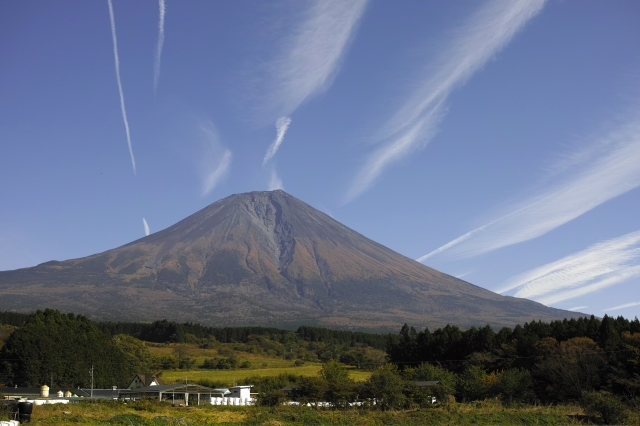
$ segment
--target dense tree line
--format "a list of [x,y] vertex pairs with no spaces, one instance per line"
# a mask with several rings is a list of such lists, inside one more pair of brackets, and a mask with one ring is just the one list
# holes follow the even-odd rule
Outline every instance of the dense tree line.
[[[403,369],[414,368],[422,364],[436,364],[457,375],[460,379],[484,376],[485,385],[507,371],[520,372],[530,377],[518,379],[529,383],[530,395],[542,401],[554,402],[580,399],[583,392],[605,390],[629,400],[637,400],[640,396],[640,323],[637,318],[631,321],[622,317],[614,318],[606,316],[602,319],[591,317],[545,323],[536,321],[512,328],[504,328],[495,333],[491,327],[471,328],[465,331],[450,325],[432,332],[428,329],[418,332],[413,327],[403,326],[399,334],[388,338],[387,351],[389,361]],[[460,386],[456,389],[459,397],[478,399],[487,394],[487,386],[477,388]]]
[[[268,336],[273,340],[282,342],[296,338],[309,342],[322,342],[328,344],[359,346],[367,346],[378,349],[384,349],[388,335],[381,334],[328,329],[319,327],[301,326],[295,331],[287,330],[271,327],[255,327],[251,326],[237,327],[212,327],[190,322],[180,323],[164,319],[150,323],[128,322],[95,321],[96,326],[102,331],[113,336],[124,334],[146,341],[158,343],[186,343],[189,335],[194,336],[199,339],[213,338],[220,343],[246,343],[251,336]],[[0,312],[0,324],[19,326],[23,325],[29,316],[29,314],[10,312]]]
[[6,312],[0,311],[0,324],[10,325],[15,326],[22,326],[26,321],[29,318],[30,314],[19,313],[13,312]]
[[65,314],[49,309],[31,314],[22,325],[10,335],[0,351],[0,381],[6,385],[35,386],[52,383],[56,386],[74,387],[79,386],[88,388],[91,384],[91,371],[93,368],[93,383],[95,388],[127,385],[136,367],[131,364],[131,360],[119,347],[112,337],[99,330],[93,322],[81,315]]

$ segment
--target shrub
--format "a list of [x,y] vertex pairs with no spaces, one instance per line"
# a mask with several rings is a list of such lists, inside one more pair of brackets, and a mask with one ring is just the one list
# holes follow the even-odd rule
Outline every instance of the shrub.
[[629,415],[628,411],[623,402],[614,395],[606,391],[600,391],[598,392],[593,391],[589,392],[583,392],[580,404],[583,408],[588,416],[592,417],[599,416],[605,424],[619,424],[623,423],[628,419]]

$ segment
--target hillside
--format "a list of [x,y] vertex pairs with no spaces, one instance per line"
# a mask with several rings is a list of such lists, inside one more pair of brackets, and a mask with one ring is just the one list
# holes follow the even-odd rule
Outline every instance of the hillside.
[[0,310],[29,311],[46,307],[81,313],[93,318],[127,321],[149,321],[163,318],[219,325],[273,325],[280,326],[305,324],[354,329],[397,330],[405,321],[420,326],[439,327],[449,323],[464,327],[475,325],[511,326],[534,319],[549,320],[580,316],[576,313],[549,308],[531,301],[502,296],[437,271],[399,254],[361,235],[285,192],[278,190],[233,195],[218,201],[168,228],[113,250],[79,259],[49,262],[30,268],[0,272]]

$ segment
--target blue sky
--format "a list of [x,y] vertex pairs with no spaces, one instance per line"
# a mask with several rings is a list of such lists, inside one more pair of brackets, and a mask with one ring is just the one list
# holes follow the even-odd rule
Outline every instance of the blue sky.
[[234,193],[281,188],[374,240],[427,265],[494,291],[532,299],[552,306],[599,315],[640,316],[640,36],[640,4],[633,2],[510,0],[432,2],[367,0],[199,2],[153,1],[32,1],[0,4],[0,270],[17,269],[48,261],[81,257],[114,248],[167,227],[211,203]]

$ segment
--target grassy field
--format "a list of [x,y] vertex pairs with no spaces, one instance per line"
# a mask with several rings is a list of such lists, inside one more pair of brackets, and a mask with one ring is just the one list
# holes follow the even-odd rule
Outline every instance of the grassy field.
[[[239,362],[246,361],[251,362],[251,368],[247,368],[232,370],[203,370],[199,369],[185,370],[164,370],[162,377],[164,382],[168,384],[175,383],[184,383],[187,378],[191,382],[196,382],[200,380],[225,383],[230,386],[234,384],[242,384],[250,377],[273,377],[282,374],[293,374],[303,376],[317,376],[322,367],[321,363],[306,362],[303,366],[294,366],[294,361],[264,355],[238,351],[199,348],[195,345],[154,345],[149,347],[150,353],[155,356],[173,356],[179,349],[183,355],[196,359],[196,365],[201,365],[206,358],[226,357],[232,355],[236,357]],[[349,371],[351,378],[356,381],[366,381],[372,373],[353,369]]]
[[[307,407],[282,407],[275,408],[249,407],[171,407],[170,405],[145,402],[126,405],[122,403],[83,403],[72,405],[47,405],[34,407],[32,422],[42,425],[103,425],[107,424],[135,426],[140,425],[176,425],[193,426],[217,424],[230,425],[358,425],[366,426],[393,425],[564,425],[591,424],[578,406],[539,406],[503,407],[499,401],[485,401],[473,404],[456,404],[419,410],[386,412],[353,410],[341,411],[312,409]],[[640,418],[635,413],[629,424],[638,424]]]
[[[164,371],[162,377],[165,383],[183,383],[187,377],[190,382],[195,382],[199,380],[204,380],[224,382],[232,385],[233,383],[242,384],[249,378],[254,377],[270,377],[277,376],[284,373],[305,376],[313,376],[317,375],[322,367],[321,364],[304,365],[299,367],[294,367],[293,362],[289,361],[288,366],[284,366],[272,368],[246,369],[230,370],[190,370]],[[355,381],[365,381],[370,377],[371,372],[356,370],[350,370],[349,373],[351,378]]]

